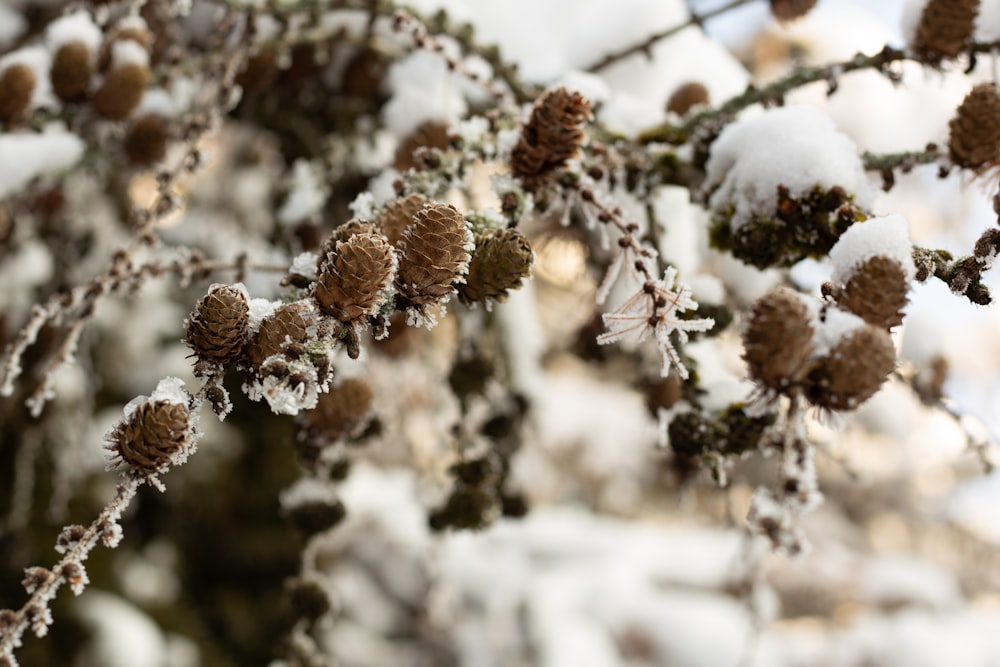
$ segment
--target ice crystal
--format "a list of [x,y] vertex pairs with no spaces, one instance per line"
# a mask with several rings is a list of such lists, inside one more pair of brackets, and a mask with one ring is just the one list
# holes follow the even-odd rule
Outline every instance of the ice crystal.
[[715,326],[712,318],[697,318],[685,319],[681,316],[684,312],[696,310],[699,304],[691,298],[689,285],[676,283],[677,272],[675,268],[669,266],[661,280],[650,280],[643,283],[642,288],[616,309],[603,315],[603,319],[608,331],[598,337],[598,344],[607,344],[619,341],[635,332],[640,342],[653,333],[662,357],[661,376],[667,376],[672,366],[683,380],[688,377],[688,372],[670,338],[675,331],[681,343],[688,341],[688,332],[704,332]]

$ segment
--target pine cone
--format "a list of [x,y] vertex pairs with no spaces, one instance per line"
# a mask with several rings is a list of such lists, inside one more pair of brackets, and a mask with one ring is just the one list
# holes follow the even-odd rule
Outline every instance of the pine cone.
[[420,210],[414,217],[413,223],[406,229],[400,242],[401,255],[395,281],[397,290],[407,306],[421,306],[441,301],[454,291],[453,283],[462,280],[468,268],[470,260],[471,234],[461,213],[452,206],[445,204],[432,204]]
[[36,84],[35,72],[30,66],[23,63],[14,63],[4,69],[0,75],[0,122],[7,123],[20,120],[26,115],[31,103]]
[[451,145],[452,139],[449,130],[449,125],[439,121],[426,121],[418,126],[412,133],[401,142],[396,151],[394,159],[394,166],[399,172],[404,172],[411,168],[419,170],[425,169],[428,165],[417,157],[417,151],[422,148],[429,148],[446,149]]
[[869,259],[855,269],[845,286],[835,289],[834,298],[837,304],[844,309],[858,316],[873,326],[888,330],[902,323],[903,317],[902,310],[908,302],[909,280],[906,271],[894,257],[876,256]]
[[169,135],[167,124],[162,116],[150,113],[142,115],[131,124],[124,138],[123,147],[126,156],[130,164],[134,166],[145,166],[154,164],[162,161],[166,154],[167,143]]
[[307,301],[301,300],[278,307],[273,314],[263,320],[258,330],[247,345],[245,351],[245,356],[254,368],[259,368],[268,357],[283,352],[288,343],[306,344],[310,339],[308,328],[314,323],[315,317],[314,307]]
[[812,347],[813,332],[812,315],[806,303],[798,293],[786,287],[779,287],[759,299],[753,306],[742,337],[745,350],[744,357],[748,365],[750,376],[764,387],[781,392],[798,383],[808,370]]
[[370,385],[364,380],[357,378],[347,378],[339,385],[332,388],[325,394],[321,395],[315,408],[301,413],[302,422],[310,434],[330,442],[355,434],[366,425],[371,418],[374,394]]
[[1000,165],[1000,93],[995,83],[983,83],[974,87],[958,108],[955,117],[949,122],[949,151],[952,162],[960,167],[977,170]]
[[321,247],[317,267],[317,272],[320,271],[328,253],[336,253],[338,242],[346,242],[354,235],[363,233],[372,234],[379,234],[376,224],[355,218],[334,228]]
[[313,295],[323,312],[345,323],[354,323],[376,314],[387,298],[386,291],[392,281],[396,266],[396,258],[393,250],[381,235],[372,233],[356,233],[344,241],[338,241],[334,251],[328,252],[321,264]]
[[500,302],[506,301],[508,290],[520,287],[523,278],[529,275],[534,256],[527,239],[519,232],[513,229],[490,230],[476,238],[476,246],[473,252],[466,281],[458,286],[459,298],[466,304],[490,299]]
[[405,229],[411,224],[416,213],[432,202],[428,198],[420,194],[413,194],[397,199],[388,204],[385,210],[375,221],[378,226],[386,236],[389,242],[393,247],[397,247]]
[[894,346],[889,332],[870,325],[866,325],[848,333],[833,347],[828,355],[818,360],[808,378],[807,398],[815,405],[832,410],[852,410],[875,394],[895,367],[896,358]]
[[567,160],[574,157],[586,137],[580,126],[590,117],[590,103],[580,95],[561,88],[548,91],[535,103],[529,122],[522,127],[521,136],[511,152],[510,161],[512,174],[521,181],[523,186],[530,190],[536,188],[548,179],[554,171],[564,166]]
[[946,58],[954,58],[967,49],[975,26],[975,22],[979,9],[980,0],[929,0],[924,7],[911,48],[926,62],[937,63]]
[[227,365],[239,357],[247,340],[249,321],[249,310],[246,295],[242,289],[229,285],[213,285],[205,296],[200,299],[193,314],[187,324],[186,338],[188,346],[192,348],[200,359]]
[[128,116],[137,107],[143,96],[150,80],[150,71],[148,65],[130,62],[121,65],[109,71],[101,85],[94,94],[92,101],[95,110],[104,117],[113,120],[120,120]]
[[693,106],[707,104],[709,100],[709,94],[707,89],[703,84],[696,82],[686,82],[679,87],[671,94],[666,107],[667,111],[683,117]]
[[791,21],[800,18],[809,12],[816,4],[817,0],[771,0],[770,4],[772,14],[778,21],[783,22]]
[[86,44],[80,41],[75,41],[62,44],[54,55],[50,71],[50,77],[54,91],[61,100],[68,102],[80,100],[85,96],[94,70],[93,59],[90,49]]
[[162,400],[151,400],[139,404],[126,419],[111,433],[109,446],[113,454],[134,469],[146,473],[154,473],[166,466],[170,461],[171,456],[189,443],[192,437],[188,405]]

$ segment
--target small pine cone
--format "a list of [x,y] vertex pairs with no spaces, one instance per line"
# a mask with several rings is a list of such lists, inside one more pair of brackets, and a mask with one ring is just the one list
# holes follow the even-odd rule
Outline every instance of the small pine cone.
[[109,447],[113,454],[133,469],[147,473],[156,473],[170,462],[171,456],[186,446],[192,438],[189,409],[187,404],[162,400],[150,400],[139,404],[111,434]]
[[980,0],[928,0],[920,17],[911,47],[924,61],[936,64],[946,58],[953,58],[967,50],[974,31],[976,18],[979,11]]
[[23,119],[30,107],[36,84],[36,78],[34,70],[28,65],[23,63],[14,63],[4,69],[0,75],[0,122],[7,123]]
[[907,273],[897,260],[890,257],[879,255],[869,259],[855,269],[845,285],[834,290],[834,299],[840,307],[858,316],[869,324],[888,330],[902,323],[903,319],[902,310],[908,302],[909,280]]
[[453,283],[463,280],[470,262],[471,234],[461,213],[449,204],[432,204],[420,210],[414,217],[414,221],[405,231],[400,243],[401,254],[395,283],[398,292],[408,304],[417,307],[438,302],[450,295],[454,289]]
[[512,173],[526,188],[531,189],[541,184],[556,170],[564,166],[567,160],[574,157],[586,137],[581,127],[590,115],[590,103],[579,94],[560,87],[546,92],[535,104],[528,123],[523,126],[520,137],[511,152],[510,163]]
[[477,237],[466,281],[458,286],[459,298],[466,304],[490,299],[501,302],[506,301],[508,290],[519,288],[523,279],[529,275],[534,256],[527,239],[519,231],[512,229],[490,230]]
[[974,87],[964,99],[949,124],[949,154],[953,163],[963,168],[978,170],[1000,165],[1000,91],[995,83],[983,83]]
[[54,55],[50,71],[50,77],[54,91],[59,98],[66,102],[77,101],[85,97],[94,70],[93,57],[89,47],[81,41],[74,41],[62,45]]
[[324,242],[320,250],[317,267],[317,273],[321,268],[322,264],[325,262],[327,254],[333,252],[335,253],[339,242],[346,242],[353,236],[360,233],[379,234],[375,224],[358,219],[352,219],[345,223],[340,225],[334,229]]
[[384,212],[377,218],[375,222],[388,239],[390,245],[397,247],[405,229],[412,223],[417,212],[432,202],[422,194],[412,194],[405,197],[397,199],[388,204]]
[[990,268],[1000,253],[1000,229],[994,228],[990,228],[985,230],[975,244],[973,254],[977,261]]
[[814,405],[832,410],[852,410],[876,393],[891,372],[895,369],[896,355],[891,336],[886,330],[866,325],[848,333],[833,347],[828,355],[818,360],[809,375],[806,396]]
[[111,120],[120,120],[128,116],[137,107],[143,96],[150,80],[150,71],[148,65],[140,63],[126,63],[109,71],[101,85],[94,94],[92,101],[95,110],[102,116]]
[[323,312],[345,323],[357,323],[369,316],[375,315],[387,299],[386,290],[391,284],[396,267],[395,252],[381,235],[373,233],[358,233],[348,237],[347,241],[337,241],[334,252],[328,252],[321,264],[313,295]]
[[709,93],[707,88],[703,84],[696,82],[688,82],[683,84],[673,92],[668,100],[666,107],[667,111],[683,117],[693,107],[697,105],[703,105],[709,103]]
[[239,357],[247,340],[249,323],[249,311],[247,298],[243,289],[229,285],[213,285],[207,294],[199,300],[195,309],[187,324],[186,338],[188,346],[192,348],[200,359],[227,365]]
[[374,396],[371,386],[360,378],[348,378],[319,397],[316,407],[300,414],[302,421],[308,432],[314,437],[320,438],[327,442],[332,442],[356,434],[365,427],[371,418]]
[[288,344],[305,344],[310,340],[309,328],[315,321],[314,307],[307,301],[301,300],[280,306],[268,317],[261,322],[259,328],[245,348],[245,356],[254,368],[259,368],[268,357],[281,353]]
[[772,14],[778,21],[783,22],[791,21],[800,18],[809,12],[816,4],[818,0],[771,0],[770,4]]
[[426,121],[418,126],[412,133],[401,142],[396,151],[394,159],[394,166],[399,172],[404,172],[411,168],[420,170],[429,166],[417,157],[417,150],[423,148],[447,149],[451,144],[452,139],[449,130],[449,124],[437,121]]
[[744,358],[748,365],[751,377],[765,388],[781,392],[798,383],[808,369],[812,348],[813,327],[812,315],[807,304],[796,291],[780,286],[759,299],[753,306],[742,337],[745,350]]
[[159,115],[150,113],[142,115],[131,124],[124,138],[123,149],[130,164],[137,167],[147,166],[160,162],[165,157],[169,132],[166,119]]

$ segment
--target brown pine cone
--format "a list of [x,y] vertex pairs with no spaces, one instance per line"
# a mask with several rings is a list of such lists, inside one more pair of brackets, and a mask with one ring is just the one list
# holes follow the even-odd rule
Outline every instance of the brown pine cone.
[[431,204],[418,211],[411,225],[406,229],[400,242],[401,255],[395,281],[396,288],[406,306],[422,306],[442,301],[454,291],[453,283],[463,280],[470,262],[471,234],[461,213],[449,204]]
[[697,105],[703,105],[709,103],[709,93],[707,88],[703,84],[696,82],[687,82],[678,87],[671,95],[666,106],[667,111],[683,117],[693,107]]
[[249,310],[246,295],[242,289],[229,285],[213,285],[205,296],[201,298],[187,324],[186,338],[188,346],[192,348],[200,359],[226,365],[238,358],[242,352],[247,339],[249,327]]
[[189,410],[187,404],[160,400],[151,400],[139,404],[131,413],[111,434],[108,448],[115,456],[135,470],[147,473],[155,473],[169,464],[171,456],[189,443],[192,437]]
[[126,156],[130,164],[134,166],[148,166],[162,161],[166,154],[169,132],[167,122],[163,117],[157,114],[150,113],[143,115],[132,122],[124,138],[123,147]]
[[426,121],[418,126],[412,133],[401,142],[396,151],[393,166],[402,173],[411,168],[419,170],[424,169],[428,166],[417,155],[417,151],[422,148],[428,148],[447,149],[451,144],[452,140],[448,124],[438,121]]
[[113,120],[120,120],[128,116],[138,105],[142,98],[149,83],[151,75],[148,66],[140,63],[126,63],[109,71],[104,80],[93,96],[92,103],[96,111],[104,117]]
[[36,84],[36,78],[34,70],[28,65],[23,63],[14,63],[4,69],[0,74],[0,122],[7,123],[20,120],[26,115],[31,103]]
[[929,0],[923,10],[912,45],[913,50],[924,60],[931,63],[940,63],[943,59],[956,57],[968,49],[969,43],[975,27],[975,21],[979,10],[980,0]]
[[852,410],[876,393],[895,367],[896,355],[891,336],[886,330],[866,325],[848,333],[833,347],[828,355],[818,360],[809,375],[806,396],[814,405],[832,410]]
[[949,152],[952,162],[960,167],[977,170],[1000,165],[1000,91],[994,83],[983,83],[974,87],[964,99],[949,124]]
[[405,229],[412,223],[417,211],[432,203],[428,198],[420,194],[412,194],[405,197],[397,199],[388,204],[383,213],[377,218],[375,222],[388,239],[390,245],[397,247]]
[[74,41],[62,45],[55,53],[50,70],[50,77],[54,92],[62,100],[68,102],[77,101],[85,97],[94,70],[93,59],[90,49],[84,42]]
[[564,166],[567,160],[575,156],[585,137],[581,126],[590,117],[590,103],[579,94],[561,87],[546,92],[535,104],[528,122],[522,127],[521,136],[511,152],[510,163],[512,173],[528,190],[533,189],[545,182],[554,171]]
[[310,340],[309,327],[315,323],[316,315],[314,307],[309,300],[301,300],[280,306],[260,323],[260,327],[245,348],[245,357],[253,368],[259,368],[268,357],[283,352],[287,344],[305,344]]
[[356,323],[376,314],[387,299],[386,290],[391,284],[396,267],[396,259],[394,251],[380,234],[363,232],[350,235],[346,241],[337,241],[334,250],[328,253],[321,263],[317,282],[315,283],[313,295],[323,312],[345,323]]
[[376,224],[355,218],[334,228],[321,247],[317,265],[317,273],[326,259],[326,255],[331,252],[336,252],[337,243],[347,241],[350,237],[360,233],[379,234]]
[[902,310],[908,302],[909,280],[905,270],[896,259],[884,256],[876,256],[869,259],[855,269],[844,287],[835,288],[833,295],[836,302],[840,307],[858,316],[873,326],[888,330],[902,323],[903,319]]
[[766,388],[780,392],[794,386],[803,378],[809,367],[814,329],[809,307],[798,293],[786,287],[778,287],[762,297],[753,305],[742,338],[745,350],[744,357],[748,365],[751,378]]
[[783,22],[791,21],[800,18],[809,12],[816,4],[817,0],[771,0],[770,4],[772,14],[778,21]]
[[500,229],[487,231],[476,238],[476,246],[469,265],[468,275],[465,282],[458,285],[459,298],[466,304],[476,302],[490,300],[501,302],[505,301],[509,290],[519,288],[523,278],[529,276],[534,257],[531,247],[523,234],[513,229]]
[[321,395],[315,408],[301,413],[302,422],[312,438],[320,438],[330,442],[355,434],[366,425],[371,418],[374,394],[370,385],[364,380],[357,378],[347,378],[337,386],[333,387],[325,394]]

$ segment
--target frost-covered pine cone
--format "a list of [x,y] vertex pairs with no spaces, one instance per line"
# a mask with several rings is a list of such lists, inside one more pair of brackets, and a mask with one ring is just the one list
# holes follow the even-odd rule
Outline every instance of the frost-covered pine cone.
[[345,323],[357,323],[377,313],[387,298],[387,290],[392,282],[396,267],[396,257],[392,248],[380,234],[360,232],[352,235],[345,241],[337,241],[333,250],[328,252],[321,264],[318,279],[315,285],[313,294],[323,312]]
[[401,252],[395,283],[398,292],[408,305],[420,307],[442,301],[454,292],[454,282],[464,280],[471,259],[472,237],[464,218],[456,208],[447,204],[432,204],[417,211],[412,223],[404,232],[399,245]]
[[187,324],[186,341],[200,359],[221,364],[226,364],[236,360],[242,352],[249,332],[249,313],[248,302],[245,290],[242,286],[226,285],[213,285],[205,296],[201,298]]

